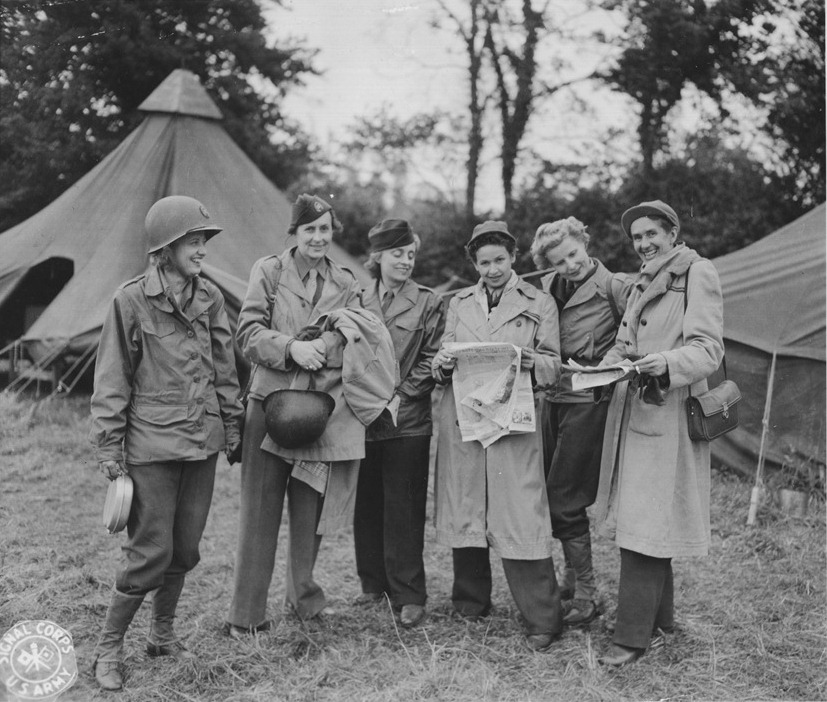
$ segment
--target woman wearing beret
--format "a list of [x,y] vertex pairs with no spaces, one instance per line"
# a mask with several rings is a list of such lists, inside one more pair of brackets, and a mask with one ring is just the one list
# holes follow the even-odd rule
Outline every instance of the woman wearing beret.
[[258,260],[252,268],[247,293],[239,315],[237,340],[246,358],[255,365],[250,385],[242,453],[240,522],[233,597],[226,624],[227,633],[235,637],[269,628],[266,608],[284,502],[287,495],[289,519],[289,553],[286,577],[286,602],[303,619],[311,618],[326,610],[325,594],[312,577],[321,535],[351,524],[359,462],[364,454],[364,429],[346,402],[338,401],[321,437],[308,446],[294,449],[277,446],[267,435],[262,401],[270,392],[297,384],[306,389],[309,374],[319,375],[330,367],[341,384],[342,337],[334,330],[310,340],[301,332],[320,315],[328,311],[360,306],[360,287],[353,274],[326,256],[334,233],[342,228],[331,206],[319,197],[303,194],[294,203],[288,234],[295,237],[295,244],[283,253]]
[[[564,601],[564,625],[584,625],[599,615],[597,591],[594,578],[587,507],[594,503],[597,491],[603,435],[608,408],[608,397],[595,404],[592,390],[573,391],[570,374],[563,374],[557,383],[541,395],[538,416],[542,435],[548,495],[554,536],[561,541],[566,567],[562,593]],[[571,360],[586,366],[597,365],[608,350],[612,347],[631,286],[631,277],[621,273],[613,274],[599,261],[589,256],[587,249],[590,238],[585,225],[574,217],[543,224],[537,229],[531,251],[537,269],[553,268],[542,280],[542,286],[555,300],[559,315],[561,355],[564,362]]]
[[410,280],[421,241],[404,219],[386,219],[369,231],[370,254],[365,266],[377,280],[363,292],[363,305],[382,318],[390,331],[399,368],[401,381],[391,406],[397,412],[386,411],[368,428],[365,458],[360,468],[354,524],[356,564],[363,592],[358,601],[365,603],[388,596],[406,628],[419,624],[425,616],[426,586],[423,553],[431,432],[431,394],[435,384],[431,371],[431,362],[439,346],[444,327],[442,298],[429,289]]
[[610,404],[604,439],[596,512],[599,532],[614,539],[620,548],[621,564],[617,612],[612,645],[601,662],[617,666],[634,661],[646,651],[653,631],[673,628],[673,579],[671,558],[707,555],[710,541],[710,448],[707,442],[695,442],[689,439],[685,403],[690,391],[695,395],[707,391],[707,378],[718,368],[723,356],[722,294],[715,266],[678,240],[681,225],[673,208],[657,199],[631,208],[624,213],[620,223],[642,261],[615,344],[599,365],[622,363],[634,375],[617,384]]
[[173,632],[173,621],[186,574],[200,561],[199,544],[210,506],[218,451],[226,450],[231,460],[240,441],[242,413],[230,330],[221,291],[200,276],[206,241],[221,231],[199,201],[182,195],[163,198],[150,207],[145,224],[152,264],[147,273],[122,285],[117,291],[102,328],[95,371],[91,434],[101,472],[111,480],[128,473],[133,483],[133,497],[127,525],[126,566],[118,573],[102,632],[94,653],[94,675],[104,690],[121,690],[123,681],[119,670],[125,633],[147,593],[154,591],[147,653],[151,656],[193,657]]
[[453,549],[454,582],[451,601],[462,616],[477,617],[490,613],[492,580],[488,548],[492,548],[500,558],[516,605],[527,624],[527,644],[535,651],[546,651],[561,632],[561,603],[551,555],[553,542],[543,468],[541,441],[538,432],[505,435],[485,449],[479,441],[462,442],[451,380],[457,358],[444,345],[450,342],[504,342],[522,347],[521,368],[530,371],[535,387],[549,386],[557,380],[560,366],[557,308],[550,296],[521,280],[512,269],[517,245],[504,222],[490,221],[476,226],[466,249],[480,277],[478,284],[457,292],[450,301],[442,346],[436,355],[432,367],[437,383],[448,384],[441,403],[437,453],[436,520],[438,540]]

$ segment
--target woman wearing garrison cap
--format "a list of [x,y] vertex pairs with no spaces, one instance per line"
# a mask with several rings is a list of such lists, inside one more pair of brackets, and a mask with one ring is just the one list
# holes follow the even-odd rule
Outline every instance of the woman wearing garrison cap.
[[431,432],[431,393],[435,384],[431,371],[431,362],[439,346],[444,327],[442,299],[430,289],[416,284],[411,279],[420,240],[406,220],[387,218],[369,231],[370,254],[365,266],[377,280],[363,292],[363,305],[384,320],[392,337],[401,380],[390,410],[385,412],[368,428],[366,451],[360,470],[354,524],[356,562],[363,592],[356,602],[365,603],[381,600],[386,594],[399,612],[402,626],[413,627],[425,617],[426,587],[423,553]]
[[[275,390],[289,388],[299,372],[307,388],[307,373],[318,374],[341,358],[343,340],[337,331],[326,332],[312,341],[297,338],[302,330],[323,313],[342,308],[360,307],[360,286],[352,273],[327,257],[333,234],[342,228],[331,206],[319,197],[303,194],[295,201],[288,233],[295,237],[295,244],[283,253],[259,259],[252,268],[247,293],[238,318],[237,340],[245,356],[256,366],[250,384],[242,453],[240,522],[233,597],[226,625],[227,634],[236,637],[270,628],[266,608],[284,502],[287,495],[289,518],[289,553],[286,580],[286,601],[302,619],[312,618],[327,609],[325,596],[312,574],[321,538],[316,529],[331,531],[351,523],[359,461],[364,454],[364,430],[345,402],[337,402],[323,435],[307,448],[289,449],[268,443],[262,399]],[[319,486],[311,475],[320,469],[328,478]]]
[[546,651],[561,632],[561,602],[551,554],[553,542],[543,466],[541,441],[538,432],[504,435],[485,449],[479,441],[462,441],[451,380],[457,358],[444,345],[450,342],[502,342],[522,347],[521,368],[530,371],[535,388],[555,383],[560,371],[558,312],[551,296],[520,279],[512,269],[517,244],[504,222],[490,221],[476,226],[466,249],[480,277],[478,284],[457,292],[450,301],[442,344],[431,367],[438,383],[447,385],[440,405],[436,478],[436,524],[438,541],[453,548],[454,579],[452,601],[459,614],[470,617],[486,616],[490,611],[492,580],[489,558],[489,546],[500,558],[514,599],[527,625],[526,641],[531,650]]
[[673,629],[673,557],[707,555],[710,541],[710,444],[690,440],[684,403],[689,393],[700,394],[707,390],[707,378],[718,368],[723,356],[722,292],[715,266],[679,240],[680,222],[673,208],[657,199],[630,208],[622,215],[621,224],[642,262],[614,346],[599,365],[622,363],[631,371],[631,378],[618,383],[611,399],[606,426],[595,515],[599,533],[614,539],[620,549],[621,563],[617,612],[612,645],[600,662],[617,666],[632,662],[644,654],[653,631]]

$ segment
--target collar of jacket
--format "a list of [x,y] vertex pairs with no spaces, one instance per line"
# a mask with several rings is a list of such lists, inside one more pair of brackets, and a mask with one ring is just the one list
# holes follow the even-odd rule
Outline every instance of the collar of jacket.
[[[165,286],[159,267],[153,266],[147,275],[144,290],[147,297],[156,308],[168,313],[174,313],[175,309],[167,294],[169,287]],[[200,276],[196,275],[191,280],[193,290],[191,302],[184,314],[187,319],[193,319],[204,311],[210,304],[209,295]]]
[[[591,258],[595,265],[586,278],[575,290],[571,297],[564,303],[564,307],[568,307],[580,304],[594,297],[597,293],[600,281],[606,274],[611,275],[602,262],[594,258]],[[562,277],[556,272],[552,272],[540,282],[544,290],[553,296],[557,300],[561,299],[552,293],[556,281]]]
[[326,280],[329,266],[329,260],[325,255],[314,267],[298,250],[297,246],[290,249],[292,258],[300,280],[304,281],[304,279],[311,270],[315,270]]
[[418,285],[409,277],[395,294],[387,312],[383,315],[381,311],[381,297],[379,293],[380,285],[379,279],[365,290],[363,297],[363,306],[369,309],[382,319],[388,321],[402,314],[416,305],[418,298]]

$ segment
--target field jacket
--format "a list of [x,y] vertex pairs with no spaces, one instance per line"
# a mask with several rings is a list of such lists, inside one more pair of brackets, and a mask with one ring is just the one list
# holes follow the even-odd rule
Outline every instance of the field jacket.
[[[574,360],[582,365],[596,366],[613,346],[620,320],[626,308],[626,302],[632,288],[633,277],[623,273],[612,273],[599,261],[595,261],[596,269],[592,275],[578,287],[566,302],[558,298],[560,276],[555,272],[543,277],[541,282],[543,290],[550,293],[558,304],[560,335],[560,349],[563,362]],[[545,399],[552,402],[575,403],[593,402],[593,393],[591,389],[584,391],[574,391],[571,386],[571,374],[563,373],[556,384],[545,393]],[[610,303],[610,295],[617,310],[617,319]]]
[[91,401],[92,421],[91,438],[99,460],[125,461],[129,464],[143,464],[176,460],[201,460],[240,440],[240,429],[243,417],[230,329],[221,292],[211,283],[197,276],[192,280],[193,292],[190,304],[183,313],[175,307],[158,268],[152,268],[149,272],[124,284],[117,290],[103,325],[96,362],[94,388]]
[[444,329],[444,306],[441,298],[429,288],[419,285],[408,279],[394,297],[386,312],[382,312],[378,291],[378,281],[363,292],[363,305],[384,320],[392,338],[395,355],[399,365],[401,382],[396,392],[400,399],[396,426],[387,411],[369,426],[366,439],[372,441],[407,436],[427,436],[432,433],[431,396],[435,383],[431,370],[431,362],[439,347]]

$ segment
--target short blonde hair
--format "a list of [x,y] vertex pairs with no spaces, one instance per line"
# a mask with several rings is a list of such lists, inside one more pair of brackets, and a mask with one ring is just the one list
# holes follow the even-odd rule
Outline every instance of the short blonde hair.
[[[378,279],[381,277],[381,272],[380,263],[381,255],[386,251],[391,251],[395,248],[405,248],[403,247],[396,247],[389,249],[385,249],[381,251],[370,252],[367,259],[364,264],[365,269],[375,278]],[[421,246],[421,240],[418,234],[412,233],[413,237],[414,251],[416,256]]]
[[574,217],[568,217],[554,222],[541,224],[537,230],[530,249],[530,253],[537,269],[541,270],[549,266],[547,255],[549,250],[561,244],[566,237],[570,237],[582,243],[587,247],[591,236],[587,233],[586,226],[582,222]]

